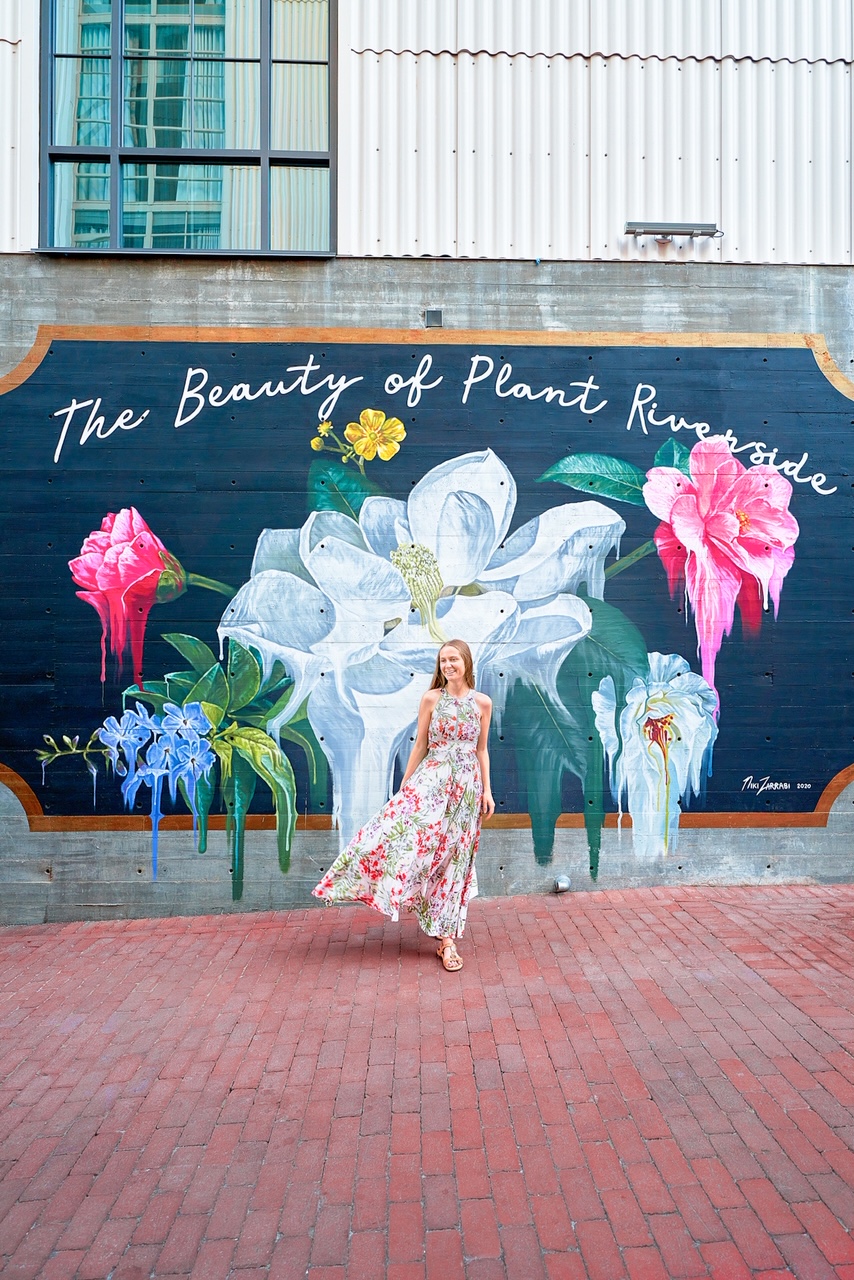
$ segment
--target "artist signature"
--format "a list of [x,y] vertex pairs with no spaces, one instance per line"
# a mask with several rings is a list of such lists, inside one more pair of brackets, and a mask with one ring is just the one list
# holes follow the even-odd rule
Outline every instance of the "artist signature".
[[[749,775],[742,780],[742,791],[751,791],[758,794],[764,791],[773,791],[780,792],[793,790],[793,784],[787,781],[774,780],[768,775],[754,779],[753,775]],[[798,790],[810,789],[812,783],[796,783]]]

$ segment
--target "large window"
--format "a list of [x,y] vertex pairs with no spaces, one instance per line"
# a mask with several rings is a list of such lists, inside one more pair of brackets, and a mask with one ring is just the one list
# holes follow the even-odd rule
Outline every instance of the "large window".
[[42,246],[66,250],[326,254],[333,249],[331,161],[331,7],[335,0],[43,0],[48,38],[44,49]]

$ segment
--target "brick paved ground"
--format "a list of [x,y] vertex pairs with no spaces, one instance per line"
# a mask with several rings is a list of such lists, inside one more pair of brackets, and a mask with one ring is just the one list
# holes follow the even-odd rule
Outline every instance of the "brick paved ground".
[[648,890],[475,903],[461,976],[444,973],[412,921],[386,926],[365,909],[0,929],[0,1245],[5,1277],[141,1280],[145,1277],[439,1280],[583,1280],[765,1277],[854,1277],[854,887]]

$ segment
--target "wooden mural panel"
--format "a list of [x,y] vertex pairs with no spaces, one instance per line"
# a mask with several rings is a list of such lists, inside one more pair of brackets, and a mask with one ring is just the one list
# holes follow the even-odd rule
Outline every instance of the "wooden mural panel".
[[594,867],[603,826],[625,821],[640,867],[674,850],[681,826],[822,826],[854,760],[852,388],[813,336],[51,329],[0,387],[5,625],[2,633],[0,779],[21,798],[32,830],[140,829],[181,826],[229,828],[237,861],[254,828],[277,826],[283,871],[294,827],[336,827],[348,838],[394,788],[441,639],[464,637],[475,650],[480,684],[497,704],[492,750],[497,826],[532,826],[536,856],[547,860],[557,826],[585,826]]

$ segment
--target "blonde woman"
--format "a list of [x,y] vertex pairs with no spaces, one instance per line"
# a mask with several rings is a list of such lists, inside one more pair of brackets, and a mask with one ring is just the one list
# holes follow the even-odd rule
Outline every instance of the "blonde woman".
[[437,941],[437,954],[446,970],[455,972],[464,966],[454,941],[463,935],[468,903],[477,893],[475,862],[482,818],[494,814],[487,743],[492,707],[490,698],[475,690],[472,652],[464,640],[451,640],[440,648],[431,687],[421,700],[415,741],[399,791],[356,835],[313,891],[314,895],[329,903],[362,902],[397,920],[402,906],[414,911],[422,930]]

